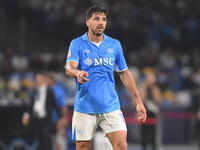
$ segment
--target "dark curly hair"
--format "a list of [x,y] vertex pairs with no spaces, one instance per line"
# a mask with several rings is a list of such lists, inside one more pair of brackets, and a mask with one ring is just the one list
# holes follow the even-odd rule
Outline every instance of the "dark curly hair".
[[90,19],[91,18],[93,14],[98,13],[103,13],[101,12],[105,13],[105,14],[107,18],[108,12],[105,8],[101,7],[97,6],[99,5],[95,5],[91,7],[87,10],[86,15],[86,20]]

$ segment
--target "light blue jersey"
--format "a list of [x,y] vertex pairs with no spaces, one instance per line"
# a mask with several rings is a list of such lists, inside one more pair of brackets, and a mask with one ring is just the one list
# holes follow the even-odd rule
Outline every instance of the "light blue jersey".
[[127,69],[127,67],[120,42],[117,40],[107,36],[104,33],[104,40],[98,45],[89,41],[87,34],[86,32],[84,35],[73,40],[70,44],[68,55],[67,62],[72,61],[76,61],[78,64],[78,69],[82,70],[87,71],[89,76],[89,80],[84,84],[80,84],[76,78],[77,89],[76,98],[74,106],[74,110],[78,112],[85,113],[93,114],[106,113],[120,109],[120,105],[118,96],[115,89],[115,83],[113,74],[114,70],[118,71],[122,71]]

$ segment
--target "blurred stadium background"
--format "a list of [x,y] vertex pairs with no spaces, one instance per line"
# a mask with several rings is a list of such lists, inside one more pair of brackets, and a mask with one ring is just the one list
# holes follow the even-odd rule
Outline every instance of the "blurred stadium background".
[[[105,33],[110,36],[120,40],[123,48],[127,63],[139,87],[144,81],[144,74],[148,72],[155,72],[157,79],[157,85],[161,88],[163,97],[161,107],[161,114],[157,128],[159,141],[158,145],[160,150],[198,150],[197,132],[195,114],[200,100],[200,32],[200,0],[128,0],[124,1],[120,0],[47,0],[0,0],[0,150],[16,150],[35,149],[37,142],[35,141],[31,127],[25,128],[21,123],[21,117],[30,101],[30,96],[34,87],[34,75],[36,71],[41,70],[54,71],[56,74],[57,83],[61,85],[66,91],[66,100],[68,104],[69,112],[69,122],[70,122],[72,113],[75,94],[75,84],[74,79],[68,78],[65,74],[64,66],[69,44],[72,39],[82,35],[88,30],[85,24],[85,11],[92,5],[97,4],[108,9],[109,12],[108,23]],[[128,141],[130,150],[134,149],[140,150],[140,140],[141,138],[140,125],[135,122],[135,109],[130,102],[130,95],[124,87],[116,73],[116,88],[120,97],[121,105],[128,127]],[[68,129],[68,142],[69,150],[74,149],[74,144],[70,139],[70,123]],[[100,136],[100,142],[105,137]]]

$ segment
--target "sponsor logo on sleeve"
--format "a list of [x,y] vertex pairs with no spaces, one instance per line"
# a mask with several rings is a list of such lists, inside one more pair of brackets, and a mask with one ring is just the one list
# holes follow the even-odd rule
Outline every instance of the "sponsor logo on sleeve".
[[68,53],[67,58],[71,57],[71,50],[69,50]]

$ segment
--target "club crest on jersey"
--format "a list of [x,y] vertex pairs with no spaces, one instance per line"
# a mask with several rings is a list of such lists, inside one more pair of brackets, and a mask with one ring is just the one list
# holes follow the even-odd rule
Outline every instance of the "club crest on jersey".
[[83,130],[82,129],[78,129],[77,132],[79,135],[83,135]]
[[88,67],[93,63],[92,59],[88,57],[88,58],[85,59],[84,62]]
[[107,51],[109,54],[113,54],[113,49],[112,48],[108,48]]
[[71,50],[69,50],[68,53],[67,58],[71,57]]

